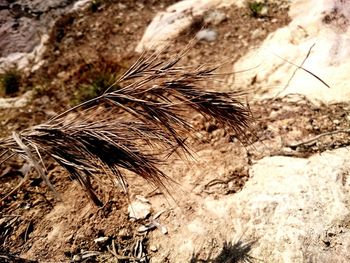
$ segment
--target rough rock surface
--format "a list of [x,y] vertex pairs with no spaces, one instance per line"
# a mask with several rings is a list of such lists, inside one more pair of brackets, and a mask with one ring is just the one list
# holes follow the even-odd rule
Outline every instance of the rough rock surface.
[[[151,243],[162,246],[160,252],[154,257],[152,262],[163,262],[167,259],[171,262],[189,262],[191,255],[198,250],[205,248],[209,249],[213,241],[218,242],[225,240],[236,240],[240,238],[256,242],[250,254],[263,262],[348,262],[350,258],[350,212],[349,208],[350,200],[349,193],[350,189],[349,164],[350,153],[348,149],[343,148],[311,157],[307,159],[278,156],[264,158],[253,165],[250,170],[250,178],[240,193],[233,195],[225,195],[218,198],[212,195],[202,198],[194,194],[186,195],[195,205],[180,208],[176,210],[177,219],[172,217],[168,223],[169,231],[169,236],[164,236],[159,233],[155,232]],[[180,214],[185,213],[184,209],[192,211],[191,217],[183,218]]]
[[256,257],[268,262],[348,262],[350,258],[350,212],[349,208],[350,200],[349,192],[350,188],[349,165],[348,160],[350,156],[349,149],[341,149],[313,156],[307,159],[301,159],[277,156],[264,158],[251,168],[251,178],[242,192],[238,194],[229,209],[234,218],[239,218],[238,222],[246,228],[246,235],[256,236],[258,246],[252,251]]
[[[292,22],[287,26],[271,34],[260,47],[251,51],[233,66],[235,70],[251,69],[239,78],[236,83],[250,85],[252,82],[257,90],[257,99],[295,93],[303,94],[312,100],[320,100],[324,102],[341,102],[350,100],[350,90],[348,83],[348,73],[350,69],[350,42],[349,38],[350,26],[350,1],[326,0],[322,1],[312,0],[304,1],[298,0],[291,3],[289,14],[292,18]],[[307,56],[311,47],[311,51],[303,66],[328,84],[332,88],[327,88],[320,80],[302,70],[298,70],[293,77],[294,72]]]
[[25,68],[30,63],[36,64],[40,60],[39,58],[43,51],[45,41],[47,41],[47,35],[51,27],[55,21],[61,14],[65,13],[75,7],[80,2],[85,3],[85,0],[53,0],[47,1],[35,0],[33,1],[19,0],[14,1],[0,0],[0,69],[16,65],[21,69]]
[[[170,40],[175,38],[184,30],[188,29],[191,25],[191,24],[196,22],[196,18],[203,16],[203,14],[210,10],[212,11],[224,7],[228,7],[234,5],[241,7],[247,5],[247,1],[243,0],[211,0],[207,1],[183,0],[168,7],[165,11],[157,13],[157,14],[147,28],[141,40],[135,50],[139,52],[150,49],[160,49],[168,44]],[[275,0],[269,3],[277,2],[281,8],[286,6],[289,0]],[[215,24],[215,20],[210,22]],[[208,18],[204,18],[205,22]]]
[[25,106],[29,103],[33,96],[33,92],[31,91],[27,91],[27,92],[20,96],[15,98],[0,98],[0,109],[16,108],[20,108]]
[[183,0],[167,8],[166,11],[158,13],[147,28],[141,40],[136,48],[137,53],[149,49],[158,49],[169,43],[169,40],[176,38],[180,32],[188,28],[197,16],[201,16],[205,12],[214,8],[218,8],[231,5],[236,2],[239,6],[243,5],[243,1],[239,0],[235,1],[229,0],[217,0],[205,1]]

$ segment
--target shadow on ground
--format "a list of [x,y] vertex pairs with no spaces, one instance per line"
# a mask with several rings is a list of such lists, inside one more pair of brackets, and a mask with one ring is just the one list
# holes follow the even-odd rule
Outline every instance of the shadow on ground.
[[258,260],[250,255],[251,250],[256,241],[244,242],[241,239],[236,242],[229,242],[225,241],[222,248],[220,252],[216,257],[212,257],[212,250],[208,255],[207,259],[200,259],[199,252],[193,254],[191,259],[190,259],[189,263],[240,263],[238,262],[245,263],[252,263]]

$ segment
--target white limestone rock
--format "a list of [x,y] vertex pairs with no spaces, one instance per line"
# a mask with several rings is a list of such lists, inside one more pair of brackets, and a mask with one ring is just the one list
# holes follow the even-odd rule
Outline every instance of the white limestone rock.
[[[278,156],[265,158],[252,165],[250,172],[251,177],[242,190],[234,195],[226,195],[218,197],[211,195],[206,196],[193,194],[186,196],[192,203],[191,217],[173,218],[168,222],[169,236],[163,236],[157,232],[153,232],[152,242],[168,245],[159,251],[153,258],[154,262],[161,262],[166,258],[171,262],[189,262],[191,255],[203,249],[209,252],[214,239],[218,247],[225,241],[236,240],[241,238],[242,242],[256,241],[249,254],[263,262],[286,263],[323,262],[350,262],[350,162],[350,149],[343,148],[316,155],[306,159]],[[185,211],[177,209],[177,214],[181,215]]]
[[139,198],[138,199],[132,202],[128,207],[129,218],[136,219],[136,220],[143,219],[147,218],[149,216],[151,212],[151,204],[147,201],[146,201]]
[[170,6],[163,12],[158,13],[147,28],[141,40],[136,48],[136,52],[140,52],[151,49],[160,49],[169,43],[169,41],[175,38],[184,30],[190,26],[196,16],[202,16],[206,11],[234,4],[243,5],[244,0],[207,0],[203,1],[191,0],[184,0]]
[[[235,71],[251,69],[236,77],[237,86],[249,86],[253,79],[258,90],[256,99],[278,96],[294,93],[302,94],[314,101],[319,100],[327,103],[336,102],[350,101],[350,89],[348,83],[348,72],[350,72],[350,1],[325,0],[321,1],[315,0],[296,0],[291,3],[289,14],[293,20],[289,25],[270,34],[260,47],[251,51],[233,66]],[[287,88],[286,85],[297,67],[284,60],[300,65],[306,56],[310,47],[315,44],[303,67],[316,75],[332,87],[328,89],[321,81],[302,70],[299,69]]]
[[0,98],[0,109],[19,108],[24,107],[29,104],[33,97],[33,92],[31,91],[27,91],[27,92],[20,96],[12,98]]
[[267,157],[261,160],[252,167],[251,173],[252,177],[245,187],[243,191],[238,194],[233,206],[229,207],[233,218],[239,217],[238,224],[246,228],[246,235],[257,238],[257,245],[252,252],[254,256],[267,262],[350,262],[350,178],[349,174],[350,166],[349,162],[350,154],[349,149],[343,148],[313,156],[307,159],[302,159],[286,157]]
[[213,30],[209,29],[204,29],[197,32],[196,36],[197,40],[202,41],[212,42],[216,40],[217,36],[217,32]]

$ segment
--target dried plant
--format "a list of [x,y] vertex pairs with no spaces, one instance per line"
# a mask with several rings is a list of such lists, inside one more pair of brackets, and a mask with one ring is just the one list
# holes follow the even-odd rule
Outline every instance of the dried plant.
[[184,53],[167,60],[160,58],[160,53],[143,54],[129,70],[114,84],[123,88],[112,91],[112,87],[100,96],[80,104],[42,124],[24,130],[8,138],[0,140],[0,164],[15,155],[27,160],[37,171],[50,188],[55,191],[45,173],[45,160],[51,158],[64,168],[72,177],[77,179],[96,204],[101,205],[100,200],[93,191],[90,180],[103,174],[117,179],[126,190],[125,169],[141,176],[150,183],[167,191],[169,179],[159,168],[165,161],[167,156],[175,152],[182,156],[190,151],[186,144],[186,140],[194,129],[188,121],[188,111],[192,110],[215,119],[224,127],[231,130],[242,141],[246,140],[245,135],[250,126],[251,114],[249,107],[242,102],[243,92],[221,92],[207,91],[202,88],[203,82],[217,77],[216,67],[202,66],[194,68],[176,66]]

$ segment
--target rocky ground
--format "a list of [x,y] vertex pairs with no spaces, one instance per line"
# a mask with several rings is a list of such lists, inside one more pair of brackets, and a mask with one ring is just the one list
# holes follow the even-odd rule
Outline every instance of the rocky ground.
[[[1,22],[1,39],[18,45],[1,45],[2,60],[14,52],[31,52],[40,41],[30,42],[26,36],[39,30],[35,23],[53,25],[41,29],[47,40],[40,54],[41,59],[35,71],[28,64],[21,72],[21,86],[19,91],[0,99],[1,137],[42,122],[94,94],[85,91],[96,82],[96,76],[113,79],[127,69],[140,55],[134,49],[147,48],[150,40],[154,47],[166,43],[165,57],[170,57],[182,50],[194,39],[198,40],[181,61],[182,65],[220,64],[221,80],[202,88],[217,90],[230,90],[244,87],[248,93],[247,99],[255,118],[254,135],[249,135],[249,144],[243,145],[216,123],[189,112],[189,117],[197,132],[190,142],[195,159],[181,160],[171,157],[162,169],[175,182],[169,196],[148,185],[134,174],[129,176],[130,196],[108,185],[100,193],[105,205],[99,208],[92,203],[76,181],[70,179],[62,169],[53,162],[47,166],[48,176],[64,201],[59,201],[33,171],[20,189],[1,201],[0,224],[0,259],[6,262],[107,262],[337,262],[350,261],[349,160],[350,105],[346,95],[333,97],[329,95],[336,90],[346,93],[345,76],[341,86],[332,77],[347,68],[346,51],[334,53],[336,43],[345,48],[348,16],[341,1],[329,1],[325,4],[304,1],[316,7],[316,17],[310,28],[303,24],[302,13],[297,11],[303,1],[271,1],[261,9],[251,9],[242,1],[208,1],[208,5],[189,7],[178,6],[167,8],[178,1],[88,1],[85,6],[70,12],[76,1],[52,1],[45,7],[32,1],[3,1],[1,11],[11,17]],[[22,161],[12,159],[0,166],[1,199],[21,182],[26,166]],[[27,24],[36,27],[34,31],[27,30],[21,43],[18,39],[19,31],[8,33],[3,25],[13,20],[19,30]],[[293,73],[297,68],[293,63],[300,64],[315,41],[316,45],[305,65],[312,73]],[[337,31],[334,42],[324,46],[322,28]],[[156,39],[151,29],[173,27],[168,38]],[[139,220],[130,220],[130,203],[135,211],[141,206],[147,215]],[[250,59],[271,46],[282,58],[270,54],[262,60]],[[317,46],[330,47],[330,54],[335,54],[333,64],[324,59]],[[335,29],[338,24],[343,29],[340,33]],[[161,26],[149,26],[158,21]],[[286,36],[283,32],[298,32]],[[287,43],[290,51],[284,54]],[[318,91],[310,95],[309,89]],[[331,77],[323,72],[332,72]],[[328,89],[321,81],[330,85]]]

